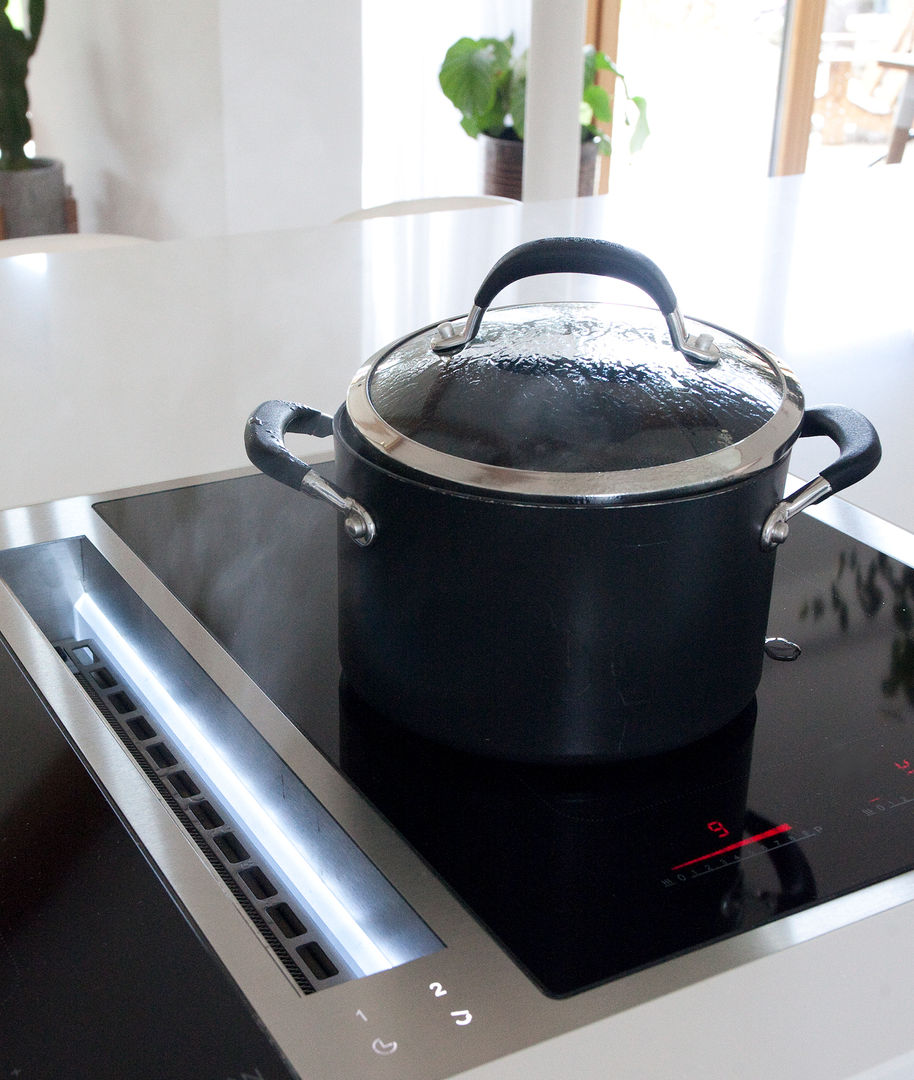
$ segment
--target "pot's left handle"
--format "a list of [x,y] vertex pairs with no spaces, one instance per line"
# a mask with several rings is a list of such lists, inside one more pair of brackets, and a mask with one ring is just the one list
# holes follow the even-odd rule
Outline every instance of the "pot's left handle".
[[345,531],[359,546],[368,546],[377,535],[374,521],[366,509],[352,497],[346,495],[315,471],[312,466],[293,455],[285,445],[284,437],[287,432],[325,437],[332,433],[333,418],[300,403],[278,400],[263,402],[251,415],[245,424],[244,443],[248,458],[262,472],[296,490],[327,502],[343,515]]

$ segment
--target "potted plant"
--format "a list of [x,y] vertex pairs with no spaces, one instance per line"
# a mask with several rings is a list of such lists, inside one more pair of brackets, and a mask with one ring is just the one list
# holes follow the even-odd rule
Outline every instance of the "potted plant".
[[4,0],[0,21],[0,213],[0,237],[14,237],[65,232],[68,226],[67,195],[62,162],[44,158],[28,158],[24,147],[32,139],[27,82],[29,63],[38,43],[45,14],[45,0],[28,0],[28,31],[15,27],[7,11],[9,0]]
[[[515,55],[514,36],[505,39],[487,38],[477,39],[461,38],[449,48],[439,73],[439,82],[444,93],[460,112],[462,128],[474,139],[482,135],[485,146],[485,189],[487,193],[520,199],[521,187],[527,52]],[[580,106],[582,153],[579,195],[593,194],[597,155],[608,155],[611,151],[610,139],[597,125],[613,121],[613,101],[605,88],[596,83],[599,70],[612,71],[625,93],[625,122],[634,126],[630,148],[639,149],[649,133],[644,97],[630,95],[624,77],[607,54],[589,45],[584,47],[582,96]]]

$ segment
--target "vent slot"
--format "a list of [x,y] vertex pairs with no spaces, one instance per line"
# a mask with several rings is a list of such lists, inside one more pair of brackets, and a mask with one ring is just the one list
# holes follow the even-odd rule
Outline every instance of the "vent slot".
[[[167,777],[168,781],[182,799],[189,800],[200,794],[200,789],[189,775],[180,769],[171,773]],[[191,804],[191,809],[196,810],[196,804]]]
[[305,962],[312,974],[319,980],[325,980],[338,974],[338,970],[320,946],[312,941],[301,946],[296,950]]
[[286,903],[279,903],[266,909],[267,913],[285,938],[289,939],[304,936],[306,929],[292,909]]
[[243,845],[232,832],[228,831],[223,834],[215,837],[214,843],[219,850],[228,862],[232,864],[242,863],[248,861],[250,857]]
[[156,732],[144,716],[140,715],[126,721],[127,725],[131,732],[138,741],[145,741],[156,737]]
[[258,899],[263,900],[275,897],[278,891],[264,872],[258,867],[252,867],[241,872],[240,876],[246,883],[251,891]]
[[313,992],[318,981],[322,988],[346,980],[324,947],[307,929],[308,917],[262,867],[270,862],[231,814],[178,747],[161,734],[166,726],[139,702],[139,697],[124,681],[94,640],[66,640],[53,643],[55,648],[183,826],[231,890],[238,902],[303,992]]
[[177,764],[177,759],[163,742],[159,742],[146,747],[146,751],[156,767],[161,770],[167,770]]
[[[206,800],[191,805],[193,813],[205,830],[210,831],[221,827],[225,824],[223,819]],[[176,782],[179,776],[187,779],[186,774],[178,773],[171,777],[172,783],[177,787]],[[191,798],[193,794],[187,794],[183,797]]]
[[[102,667],[91,672],[91,678],[103,691],[116,686],[116,680],[106,668]],[[91,655],[88,649],[86,654]],[[130,709],[126,709],[121,711],[130,711]]]

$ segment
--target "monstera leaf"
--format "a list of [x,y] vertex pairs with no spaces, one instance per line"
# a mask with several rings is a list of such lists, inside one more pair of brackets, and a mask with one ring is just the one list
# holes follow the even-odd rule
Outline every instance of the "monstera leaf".
[[[449,48],[439,73],[439,82],[444,93],[461,113],[461,126],[474,138],[483,133],[491,136],[524,138],[527,52],[514,56],[514,36],[505,39],[487,38],[475,39],[462,37]],[[635,124],[630,144],[633,151],[640,148],[649,132],[644,98],[629,95],[625,80],[613,61],[603,52],[588,44],[583,51],[583,83],[580,114],[582,140],[596,140],[600,153],[610,153],[610,141],[597,125],[610,123],[613,118],[613,99],[606,89],[596,83],[597,73],[603,69],[615,75],[624,92],[624,118],[627,125]]]
[[492,38],[477,39],[461,38],[448,50],[439,73],[439,82],[444,93],[461,112],[461,125],[473,138],[483,132],[499,136],[504,131],[512,69],[513,36],[503,41]]

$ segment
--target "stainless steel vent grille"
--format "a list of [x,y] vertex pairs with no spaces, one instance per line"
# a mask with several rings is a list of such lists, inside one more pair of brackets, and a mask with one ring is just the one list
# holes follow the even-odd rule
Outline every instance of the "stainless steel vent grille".
[[164,726],[119,673],[93,639],[68,639],[53,642],[57,651],[189,835],[193,839],[300,988],[306,993],[346,980],[331,953],[308,927],[308,917],[285,891],[278,877],[270,871],[270,861],[234,819],[232,813],[168,737]]

